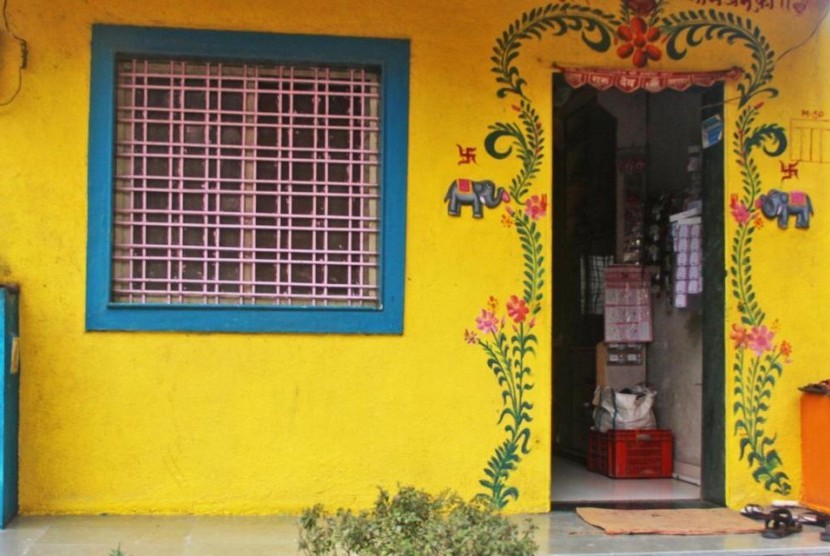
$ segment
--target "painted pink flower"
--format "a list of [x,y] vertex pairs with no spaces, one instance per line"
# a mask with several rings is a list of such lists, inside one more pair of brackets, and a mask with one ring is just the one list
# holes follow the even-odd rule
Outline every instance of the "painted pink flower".
[[515,323],[519,323],[524,321],[529,311],[529,309],[524,299],[520,298],[513,294],[507,302],[507,310],[508,314]]
[[733,323],[732,327],[733,331],[730,335],[730,339],[734,340],[735,344],[734,345],[736,349],[741,348],[747,347],[749,341],[748,336],[748,332],[746,328]]
[[470,329],[465,329],[464,339],[467,344],[473,345],[478,343],[478,337],[475,331],[469,330]]
[[482,309],[480,316],[476,317],[477,328],[484,333],[496,333],[498,329],[498,320],[493,312]]
[[763,325],[759,327],[753,327],[748,335],[748,345],[759,357],[764,351],[768,351],[772,349],[772,343],[775,333]]
[[750,218],[750,213],[747,207],[743,203],[738,201],[738,196],[733,194],[730,199],[730,210],[732,215],[739,224],[744,225]]
[[534,195],[527,200],[525,208],[526,212],[535,222],[546,215],[547,203],[547,195],[544,194],[540,196]]

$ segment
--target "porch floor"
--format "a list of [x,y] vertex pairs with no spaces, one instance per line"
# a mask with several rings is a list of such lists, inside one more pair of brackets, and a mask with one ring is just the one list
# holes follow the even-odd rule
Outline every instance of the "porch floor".
[[568,504],[576,502],[643,501],[672,501],[681,500],[688,501],[700,499],[700,487],[675,479],[613,479],[594,472],[588,471],[585,465],[566,458],[554,456],[552,462],[551,502],[555,504]]
[[[28,516],[15,519],[7,529],[0,531],[0,553],[4,556],[106,556],[118,546],[127,556],[222,556],[297,555],[297,518],[290,516],[246,517],[238,516],[77,516],[42,517]],[[590,555],[652,555],[723,554],[734,556],[830,554],[830,543],[822,542],[819,537],[820,528],[806,527],[802,533],[778,540],[765,539],[756,534],[685,537],[654,535],[610,536],[583,522],[572,512],[553,513],[514,518],[520,521],[530,519],[538,526],[537,541],[540,546],[539,556]]]

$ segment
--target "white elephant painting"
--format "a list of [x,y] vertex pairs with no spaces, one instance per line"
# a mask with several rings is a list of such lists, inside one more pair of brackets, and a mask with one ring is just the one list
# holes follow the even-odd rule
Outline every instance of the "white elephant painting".
[[452,216],[459,216],[461,205],[472,206],[474,218],[481,218],[483,214],[482,207],[495,208],[502,202],[508,202],[510,197],[508,193],[501,187],[497,188],[494,182],[489,180],[476,181],[467,179],[456,179],[451,184],[443,201],[448,203],[448,213]]

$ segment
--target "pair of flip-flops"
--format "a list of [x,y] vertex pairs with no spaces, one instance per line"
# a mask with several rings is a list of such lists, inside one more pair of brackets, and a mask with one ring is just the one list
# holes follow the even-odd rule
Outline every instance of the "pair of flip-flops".
[[823,530],[820,534],[820,539],[826,542],[830,542],[830,514],[809,510],[798,514],[793,517],[797,520],[796,521],[802,524],[817,526],[823,528]]
[[741,510],[742,515],[755,519],[764,520],[765,528],[761,535],[767,538],[782,538],[800,532],[804,524],[823,527],[824,531],[819,535],[822,541],[830,542],[830,514],[810,510],[804,511],[799,511],[794,515],[789,508],[775,508],[768,512],[760,506],[755,504],[749,504]]
[[749,504],[739,511],[744,516],[754,519],[766,519],[771,515],[767,512],[760,506],[756,504]]
[[761,535],[766,538],[782,538],[802,531],[802,523],[796,520],[789,509],[785,508],[776,508],[769,512],[765,520],[765,527]]

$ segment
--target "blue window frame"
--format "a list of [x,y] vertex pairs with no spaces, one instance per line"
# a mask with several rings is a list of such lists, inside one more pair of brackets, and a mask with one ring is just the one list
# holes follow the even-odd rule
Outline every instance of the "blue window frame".
[[[409,71],[409,44],[407,40],[171,29],[94,25],[92,35],[89,159],[89,197],[86,326],[88,330],[197,331],[401,334],[403,325]],[[222,181],[226,172],[210,153],[248,151],[227,167],[251,167],[256,175],[262,145],[241,136],[268,127],[261,122],[283,121],[278,117],[259,119],[242,131],[241,125],[211,122],[213,136],[194,150],[182,137],[191,126],[169,124],[166,139],[177,152],[200,151],[201,163],[218,168],[199,190],[216,200],[198,205],[201,235],[213,238],[212,246],[193,246],[184,239],[194,217],[186,205],[195,196],[179,171],[167,169],[167,184],[154,191],[153,154],[164,146],[146,139],[153,133],[147,122],[154,108],[131,106],[131,119],[144,122],[133,126],[140,141],[122,131],[121,67],[153,68],[180,60],[210,68],[229,66],[231,72],[278,66],[304,76],[320,67],[337,72],[366,68],[376,81],[371,103],[376,128],[371,134],[372,151],[361,164],[372,167],[373,194],[342,193],[352,207],[332,216],[328,207],[344,203],[331,201],[334,190],[353,191],[330,181],[336,168],[319,170],[328,184],[316,188],[313,175],[293,190],[294,214],[281,229],[302,239],[288,245],[284,253],[266,253],[264,259],[286,257],[286,267],[246,261],[260,256],[260,235],[273,244],[286,241],[271,238],[267,222],[279,222],[281,194],[272,190],[226,194],[226,186],[241,188],[250,180],[243,176]],[[183,73],[176,83],[219,83],[217,90],[205,89],[201,97],[223,98],[198,112],[195,117],[213,118],[238,91],[229,91],[223,83],[242,83],[235,77],[211,81],[211,68],[201,82]],[[335,226],[357,226],[370,221],[367,233],[347,242],[371,244],[370,262],[339,262],[365,256],[363,247],[349,247],[352,258],[334,252]],[[311,117],[297,118],[293,134],[322,134]],[[229,111],[234,118],[252,104],[255,112],[264,101],[255,95]],[[336,283],[320,286],[320,297],[296,277],[315,283],[323,273]],[[195,113],[183,104],[162,118],[186,120]],[[122,161],[125,145],[142,143],[145,154]],[[224,140],[226,129],[242,148],[235,150],[213,144]],[[127,198],[127,218],[143,221],[124,232],[122,201]],[[142,73],[143,98],[159,92],[146,85],[155,70]],[[244,203],[255,206],[253,219],[235,216]],[[149,239],[166,225],[164,250]],[[193,287],[210,287],[213,293],[188,298]],[[228,248],[221,238],[225,232],[243,247]],[[228,294],[228,289],[246,287],[247,297]],[[179,293],[154,293],[156,287],[178,289]],[[281,178],[270,177],[255,183],[278,184]],[[268,280],[278,280],[281,271],[287,285],[268,284]],[[188,95],[194,91],[170,91],[167,97]],[[332,116],[323,127],[346,121]],[[335,263],[321,266],[317,259],[330,257]],[[364,97],[362,85],[356,85],[355,96]],[[231,231],[227,222],[246,222]],[[346,156],[366,150],[361,143]],[[247,245],[238,236],[247,233],[252,238]],[[310,209],[296,209],[310,198]],[[212,263],[206,261],[208,251],[217,258]],[[263,214],[260,205],[278,214]],[[347,267],[342,279],[338,265]],[[332,233],[320,236],[321,226]],[[281,292],[293,289],[293,297]],[[296,232],[304,226],[313,231]]]

